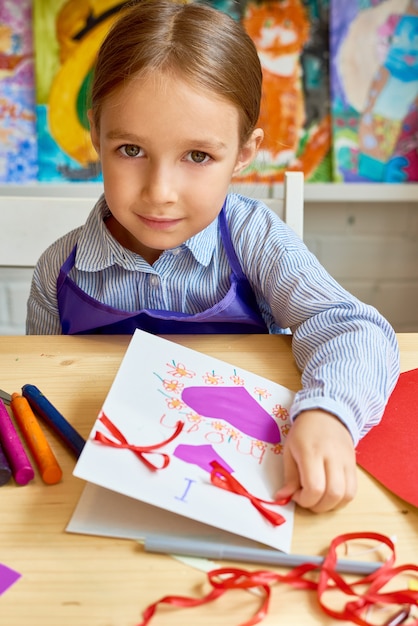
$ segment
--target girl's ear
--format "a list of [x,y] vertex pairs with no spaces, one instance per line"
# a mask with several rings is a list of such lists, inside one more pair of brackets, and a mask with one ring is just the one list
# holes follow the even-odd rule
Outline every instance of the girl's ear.
[[261,144],[264,137],[264,131],[260,128],[255,128],[250,137],[246,143],[242,146],[239,152],[237,160],[233,173],[234,175],[246,168],[254,159],[259,149]]
[[90,135],[92,143],[97,153],[100,154],[100,148],[99,137],[98,132],[94,123],[92,111],[90,108],[87,112],[90,128]]

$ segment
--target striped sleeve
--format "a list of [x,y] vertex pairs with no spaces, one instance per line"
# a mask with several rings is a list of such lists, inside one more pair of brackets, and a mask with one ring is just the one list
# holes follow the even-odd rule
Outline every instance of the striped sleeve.
[[234,242],[244,269],[256,292],[260,308],[270,325],[271,332],[281,332],[286,328],[291,329],[293,355],[302,374],[302,389],[296,394],[290,417],[294,420],[301,411],[319,408],[336,415],[348,428],[355,444],[381,419],[386,404],[399,376],[399,351],[395,333],[388,321],[373,307],[359,300],[338,284],[300,240],[277,216],[273,216],[258,205],[251,212],[238,210],[240,217],[234,221]]

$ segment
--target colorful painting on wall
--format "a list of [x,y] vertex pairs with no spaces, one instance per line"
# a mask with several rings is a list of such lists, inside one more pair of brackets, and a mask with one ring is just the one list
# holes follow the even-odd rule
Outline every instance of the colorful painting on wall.
[[37,123],[39,158],[39,181],[100,181],[101,175],[97,155],[90,141],[87,117],[89,83],[96,53],[103,39],[121,6],[126,3],[119,0],[34,0],[34,24],[36,83]]
[[418,0],[331,0],[331,102],[333,122],[333,142],[336,180],[348,182],[389,182],[399,183],[418,180]]
[[[265,129],[265,140],[257,160],[236,178],[235,182],[282,182],[285,170],[303,170],[306,181],[369,182],[405,182],[418,180],[418,0],[218,0],[207,0],[215,7],[242,21],[257,47],[263,68],[264,86],[260,125]],[[0,183],[83,181],[101,181],[100,165],[89,136],[87,119],[88,91],[95,54],[117,11],[128,0],[27,0],[3,0],[0,5]]]
[[[211,0],[209,4],[241,21],[257,46],[263,67],[264,87],[260,123],[266,132],[263,148],[254,164],[237,178],[236,182],[282,182],[285,170],[303,170],[307,180],[331,180],[331,128],[329,112],[328,36],[329,0],[242,0],[235,2],[228,0]],[[119,0],[34,0],[34,29],[36,53],[36,89],[39,156],[39,179],[43,181],[101,181],[100,167],[89,137],[86,115],[89,83],[95,55],[120,6],[126,3]]]
[[11,183],[20,184],[37,180],[37,151],[34,96],[34,70],[32,28],[32,0],[22,0],[18,3],[13,0],[3,0],[0,4],[0,165],[0,183]]
[[328,33],[329,11],[329,0],[247,0],[242,6],[242,21],[258,50],[263,72],[263,93],[259,123],[266,134],[258,156],[253,164],[236,179],[240,181],[274,183],[283,181],[285,171],[304,171],[306,181],[332,181],[331,138],[331,124],[329,110]]

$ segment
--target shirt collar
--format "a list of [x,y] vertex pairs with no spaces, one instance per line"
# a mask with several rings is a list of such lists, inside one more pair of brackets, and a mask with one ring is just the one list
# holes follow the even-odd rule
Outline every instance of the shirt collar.
[[105,219],[111,215],[103,194],[94,207],[87,219],[77,243],[77,251],[75,263],[76,268],[82,271],[97,272],[102,271],[116,264],[128,270],[137,270],[139,261],[148,266],[141,257],[126,249],[113,237],[105,225]]
[[216,219],[211,223],[202,231],[201,231],[185,242],[183,245],[188,248],[195,258],[197,262],[204,266],[208,266],[213,256],[213,254],[217,244],[218,220]]

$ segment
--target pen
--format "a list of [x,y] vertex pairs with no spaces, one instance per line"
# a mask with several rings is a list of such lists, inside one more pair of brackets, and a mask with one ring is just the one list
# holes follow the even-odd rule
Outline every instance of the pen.
[[62,471],[36,418],[27,399],[17,393],[13,393],[11,397],[11,409],[18,425],[39,469],[43,481],[47,484],[56,484],[62,479]]
[[[295,567],[307,563],[320,566],[324,561],[323,557],[294,554],[286,554],[274,549],[231,545],[187,537],[178,537],[166,535],[151,535],[145,536],[144,549],[149,552],[201,557],[213,559],[255,563],[287,567]],[[366,575],[372,573],[384,564],[380,562],[370,562],[341,559],[336,562],[336,571],[354,574],[362,574]]]
[[28,458],[10,417],[4,404],[3,400],[0,399],[0,440],[12,472],[14,478],[17,484],[25,485],[34,478],[34,470]]
[[9,464],[0,444],[0,486],[5,485],[10,479],[12,475],[12,472]]
[[85,440],[81,436],[43,394],[35,385],[26,384],[22,388],[22,394],[28,401],[32,408],[55,432],[60,437],[63,442],[75,455],[78,458],[85,444]]
[[9,404],[10,404],[11,400],[11,395],[4,391],[5,390],[0,389],[0,397],[3,401],[4,403]]
[[404,622],[409,617],[410,613],[410,609],[409,607],[406,609],[402,609],[388,620],[389,621],[385,622],[383,626],[398,626]]

